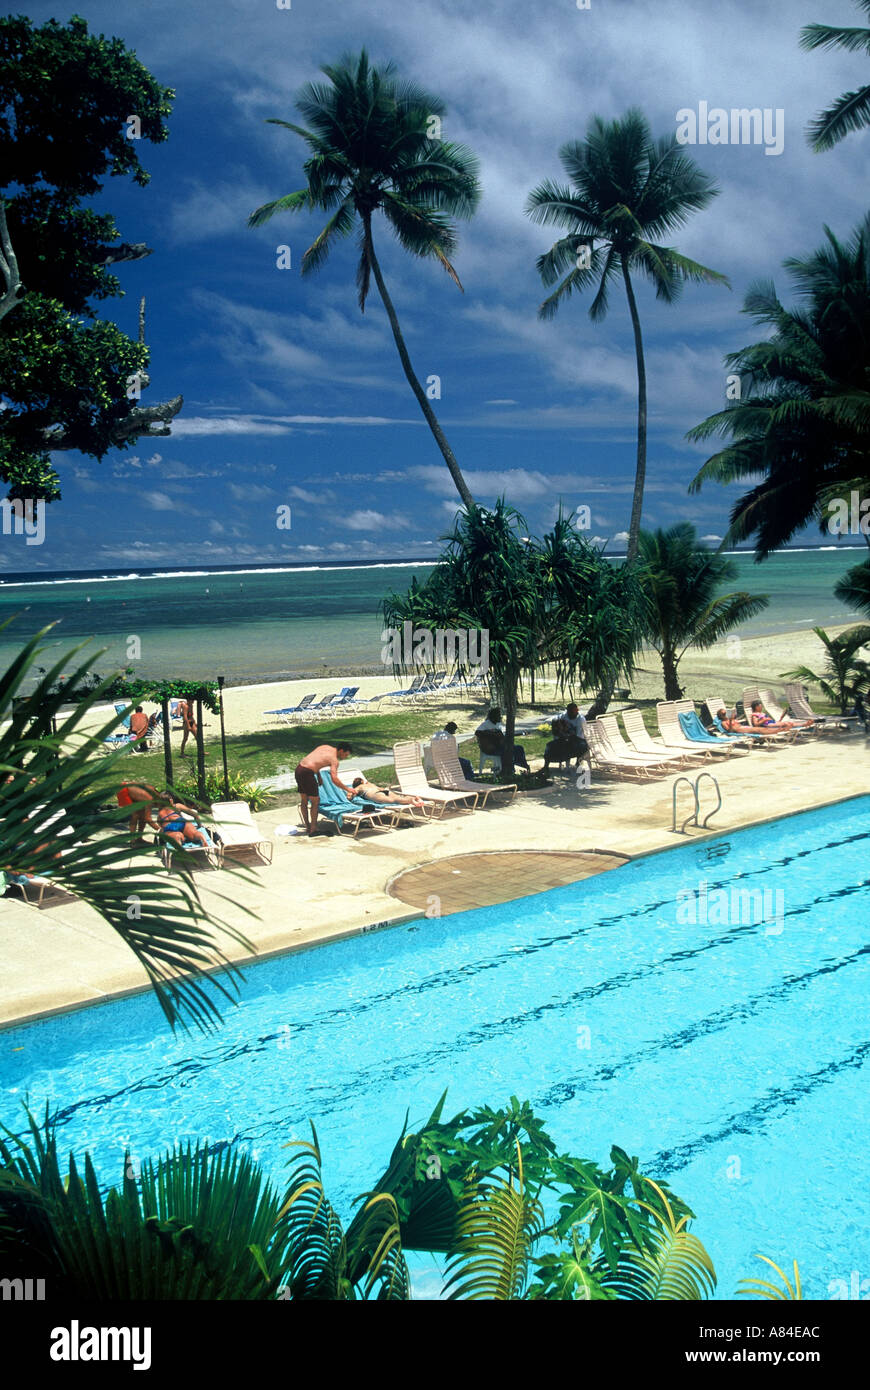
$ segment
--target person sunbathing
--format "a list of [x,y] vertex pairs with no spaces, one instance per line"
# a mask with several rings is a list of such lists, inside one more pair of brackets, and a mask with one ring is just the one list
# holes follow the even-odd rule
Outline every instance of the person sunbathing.
[[209,842],[203,830],[198,827],[196,811],[177,802],[173,803],[157,812],[157,820],[165,837],[182,848],[186,840],[193,842],[204,848],[210,848]]
[[736,709],[730,717],[724,708],[718,711],[716,716],[725,730],[729,733],[748,735],[754,735],[762,737],[776,737],[777,731],[766,728],[755,728],[738,720]]
[[352,784],[352,789],[348,794],[350,798],[360,796],[380,804],[404,804],[421,807],[426,803],[418,796],[395,793],[389,793],[377,785],[361,777],[357,777]]
[[806,720],[799,723],[788,718],[782,720],[778,722],[764,712],[761,700],[752,701],[750,713],[750,722],[753,729],[766,729],[777,732],[783,732],[799,727],[810,727],[813,721]]

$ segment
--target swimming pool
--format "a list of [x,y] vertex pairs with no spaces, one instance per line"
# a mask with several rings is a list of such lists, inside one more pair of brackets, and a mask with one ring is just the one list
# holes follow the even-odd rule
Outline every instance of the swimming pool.
[[713,1256],[722,1299],[732,1297],[739,1278],[764,1276],[756,1251],[786,1265],[798,1258],[807,1298],[829,1298],[831,1282],[870,1275],[870,1186],[867,1182],[868,1036],[865,1019],[870,977],[870,796],[633,861],[611,873],[504,905],[409,924],[265,962],[249,969],[241,1004],[214,1037],[172,1038],[151,996],[140,996],[0,1032],[0,1119],[18,1129],[25,1091],[39,1113],[46,1098],[59,1110],[60,1151],[91,1149],[102,1181],[118,1180],[125,1145],[139,1157],[195,1136],[247,1146],[279,1180],[288,1159],[282,1145],[317,1123],[328,1193],[341,1211],[382,1171],[409,1108],[412,1126],[425,1118],[446,1086],[449,1112],[471,1104],[503,1104],[512,1093],[532,1101],[559,1147],[603,1163],[613,1142],[639,1157],[645,1173],[665,1177],[698,1213],[694,1228]]

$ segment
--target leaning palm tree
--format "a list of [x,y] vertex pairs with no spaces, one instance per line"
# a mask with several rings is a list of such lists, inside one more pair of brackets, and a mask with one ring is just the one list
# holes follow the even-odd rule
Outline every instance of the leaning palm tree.
[[273,118],[271,122],[300,135],[311,151],[304,165],[306,187],[261,206],[249,217],[249,227],[261,227],[277,213],[321,210],[331,215],[302,258],[301,271],[305,275],[323,266],[334,242],[349,235],[359,224],[358,302],[363,313],[373,277],[385,308],[403,369],[465,506],[473,500],[455,457],[413,366],[374,247],[373,218],[380,211],[403,248],[419,257],[437,259],[459,288],[463,289],[451,260],[457,241],[454,219],[471,217],[480,198],[476,159],[466,147],[440,139],[440,123],[445,103],[414,83],[400,80],[393,63],[374,68],[364,49],[357,58],[347,54],[338,64],[322,68],[328,84],[306,84],[295,102],[308,126]]
[[790,310],[781,303],[771,281],[751,285],[742,309],[767,331],[761,340],[726,357],[727,368],[740,376],[741,396],[688,432],[688,439],[699,442],[717,434],[731,441],[707,460],[689,487],[694,493],[708,480],[729,484],[744,480],[754,484],[733,504],[727,542],[755,536],[757,558],[762,559],[812,521],[832,529],[832,502],[870,489],[870,343],[866,326],[870,319],[870,214],[844,243],[825,227],[826,243],[808,256],[784,261],[803,303]]
[[645,483],[647,438],[647,389],[642,333],[632,277],[633,272],[652,282],[658,299],[673,304],[687,281],[728,284],[727,278],[661,243],[660,238],[684,225],[691,213],[706,208],[718,192],[712,180],[690,159],[673,134],[654,141],[644,115],[634,108],[612,123],[594,117],[585,140],[565,143],[559,157],[572,185],[545,181],[528,196],[527,213],[534,222],[561,227],[566,233],[536,262],[544,285],[557,285],[538,310],[543,319],[551,318],[565,299],[598,283],[588,314],[594,323],[606,317],[610,284],[618,276],[622,277],[634,334],[638,387],[636,471],[626,557],[631,563],[637,552]]
[[[840,96],[832,105],[813,120],[808,127],[808,138],[815,151],[829,150],[851,132],[870,126],[870,83]],[[806,26],[801,30],[800,45],[804,50],[827,49],[844,49],[850,52],[870,52],[870,28],[831,26],[813,23]],[[870,0],[854,0],[857,5],[870,16]]]
[[694,526],[684,521],[666,530],[640,531],[641,585],[646,597],[645,633],[662,660],[666,700],[679,700],[683,693],[678,678],[679,662],[690,647],[709,648],[742,622],[764,609],[769,602],[766,596],[754,596],[742,591],[719,594],[721,586],[736,575],[736,565],[732,560],[699,544]]

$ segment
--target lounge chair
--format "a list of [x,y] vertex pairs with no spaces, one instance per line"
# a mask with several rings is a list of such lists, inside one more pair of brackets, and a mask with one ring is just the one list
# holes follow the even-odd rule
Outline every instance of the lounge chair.
[[338,696],[338,692],[331,692],[323,697],[321,700],[314,704],[310,705],[306,711],[306,717],[317,719],[325,716],[329,717],[331,710]]
[[[751,731],[733,735],[746,740],[750,747],[774,748],[791,739],[787,733],[766,736],[756,729]],[[723,709],[728,710],[727,702],[718,697],[707,696],[704,702],[710,712],[714,727],[722,734],[730,733],[718,718],[718,710]]]
[[659,702],[656,707],[657,723],[663,742],[667,748],[673,748],[695,752],[701,751],[708,757],[729,756],[733,749],[732,745],[708,743],[687,737],[679,722],[676,702]]
[[273,852],[272,842],[262,836],[253,818],[249,804],[245,800],[211,804],[211,813],[219,843],[220,862],[229,854],[236,855],[252,852],[264,862],[271,863]]
[[378,805],[373,809],[373,802],[367,807],[358,799],[351,800],[342,789],[336,787],[327,768],[317,774],[320,791],[318,807],[319,815],[334,825],[340,834],[351,828],[355,839],[361,827],[379,830],[389,830],[395,828],[399,819],[398,811],[411,809],[406,807],[401,808]]
[[517,784],[490,784],[472,783],[465,776],[459,761],[457,745],[455,737],[434,740],[431,745],[432,755],[439,786],[444,790],[451,791],[477,792],[482,798],[482,806],[486,805],[489,795],[495,792],[511,792],[511,798],[517,794]]
[[749,751],[744,740],[740,735],[712,733],[705,729],[691,701],[678,701],[674,703],[680,728],[690,742],[696,742],[703,747],[710,747],[712,751],[729,750],[742,756]]
[[830,731],[845,730],[857,725],[860,721],[857,715],[820,716],[813,711],[808,700],[805,687],[799,683],[790,683],[785,688],[789,707],[797,718],[814,720],[819,728],[824,731]]
[[[357,795],[351,798],[353,806],[363,806],[370,810],[390,808],[398,814],[405,813],[406,818],[418,821],[429,819],[435,808],[435,803],[430,798],[424,806],[415,806],[400,802],[382,803],[367,797]],[[361,769],[348,767],[342,763],[341,770],[341,780],[346,784],[352,785],[355,780],[360,777],[365,778],[365,774]],[[389,791],[385,790],[385,794],[390,795]],[[419,798],[424,801],[424,795]]]
[[20,873],[4,870],[6,886],[19,890],[24,902],[41,909],[76,900],[76,895],[69,890],[58,884],[50,876]]
[[664,770],[671,770],[684,765],[684,755],[663,748],[654,750],[638,750],[623,739],[615,714],[600,716],[598,721],[610,747],[618,756],[645,764],[649,767]]
[[[402,741],[393,745],[394,762],[399,789],[404,793],[428,799],[440,806],[442,815],[447,806],[453,805],[457,809],[473,811],[477,806],[481,789],[476,783],[473,790],[455,791],[432,787],[428,782],[423,764],[420,744],[416,741]],[[432,740],[433,759],[436,744],[446,740]],[[471,799],[471,806],[465,805]]]
[[305,696],[301,702],[295,707],[286,707],[265,711],[264,714],[276,716],[280,721],[291,725],[294,721],[292,717],[309,709],[316,697],[316,692]]
[[357,703],[355,699],[359,689],[359,685],[355,687],[344,687],[338,694],[332,702],[331,708],[335,708],[350,705]]
[[[747,687],[742,694],[742,702],[744,710],[744,717],[747,724],[752,724],[751,705],[756,701],[760,701],[763,709],[777,724],[785,717],[783,710],[773,699],[769,692],[763,692],[757,687]],[[791,742],[800,734],[807,734],[809,730],[796,728],[789,730],[783,730],[777,731],[785,734]],[[768,707],[764,695],[773,702],[773,708]]]
[[586,720],[586,734],[590,752],[596,766],[603,771],[618,775],[633,777],[642,780],[651,777],[653,769],[647,764],[637,759],[633,760],[621,756],[611,748],[601,723],[597,720]]
[[202,846],[196,841],[186,839],[180,847],[174,842],[168,842],[158,836],[156,842],[159,846],[162,861],[168,872],[172,871],[175,855],[179,850],[187,856],[203,856],[209,868],[216,869],[220,868],[221,862],[221,853],[208,828],[200,823],[196,826],[206,836],[207,846]]
[[637,709],[622,710],[622,718],[625,729],[632,746],[638,753],[649,753],[671,759],[675,766],[690,766],[707,758],[703,750],[683,751],[667,748],[665,744],[650,735],[645,725],[641,711]]

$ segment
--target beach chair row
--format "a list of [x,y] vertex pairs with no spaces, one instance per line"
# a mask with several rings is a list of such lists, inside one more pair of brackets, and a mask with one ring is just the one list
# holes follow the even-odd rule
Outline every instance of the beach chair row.
[[[659,702],[656,707],[658,737],[649,733],[640,709],[628,709],[621,713],[624,735],[614,713],[587,722],[587,737],[593,762],[604,771],[641,780],[646,780],[711,760],[747,755],[754,748],[771,748],[793,739],[793,732],[767,737],[750,734],[732,735],[719,724],[716,734],[706,731],[692,700]],[[708,708],[722,709],[721,701],[712,705],[708,702]]]
[[465,692],[478,690],[486,685],[486,677],[482,674],[468,681],[456,676],[448,680],[446,671],[417,675],[407,688],[381,693],[362,699],[358,697],[359,687],[345,687],[341,691],[328,693],[319,700],[315,693],[308,694],[295,706],[265,711],[265,715],[274,717],[286,724],[304,723],[322,718],[332,718],[338,709],[358,710],[364,705],[367,711],[375,711],[384,700],[391,704],[425,705],[459,689]]
[[[356,837],[361,829],[390,830],[404,824],[424,823],[443,816],[448,809],[469,813],[485,806],[491,796],[506,793],[512,798],[517,792],[517,784],[497,784],[473,782],[466,779],[461,767],[455,737],[434,740],[431,746],[437,785],[430,784],[424,767],[422,747],[418,741],[397,742],[393,748],[396,782],[389,791],[418,799],[416,804],[397,802],[382,803],[358,797],[350,798],[333,781],[327,769],[318,774],[320,789],[319,814],[333,824],[341,834],[349,833]],[[342,780],[351,784],[359,772],[342,766]]]

